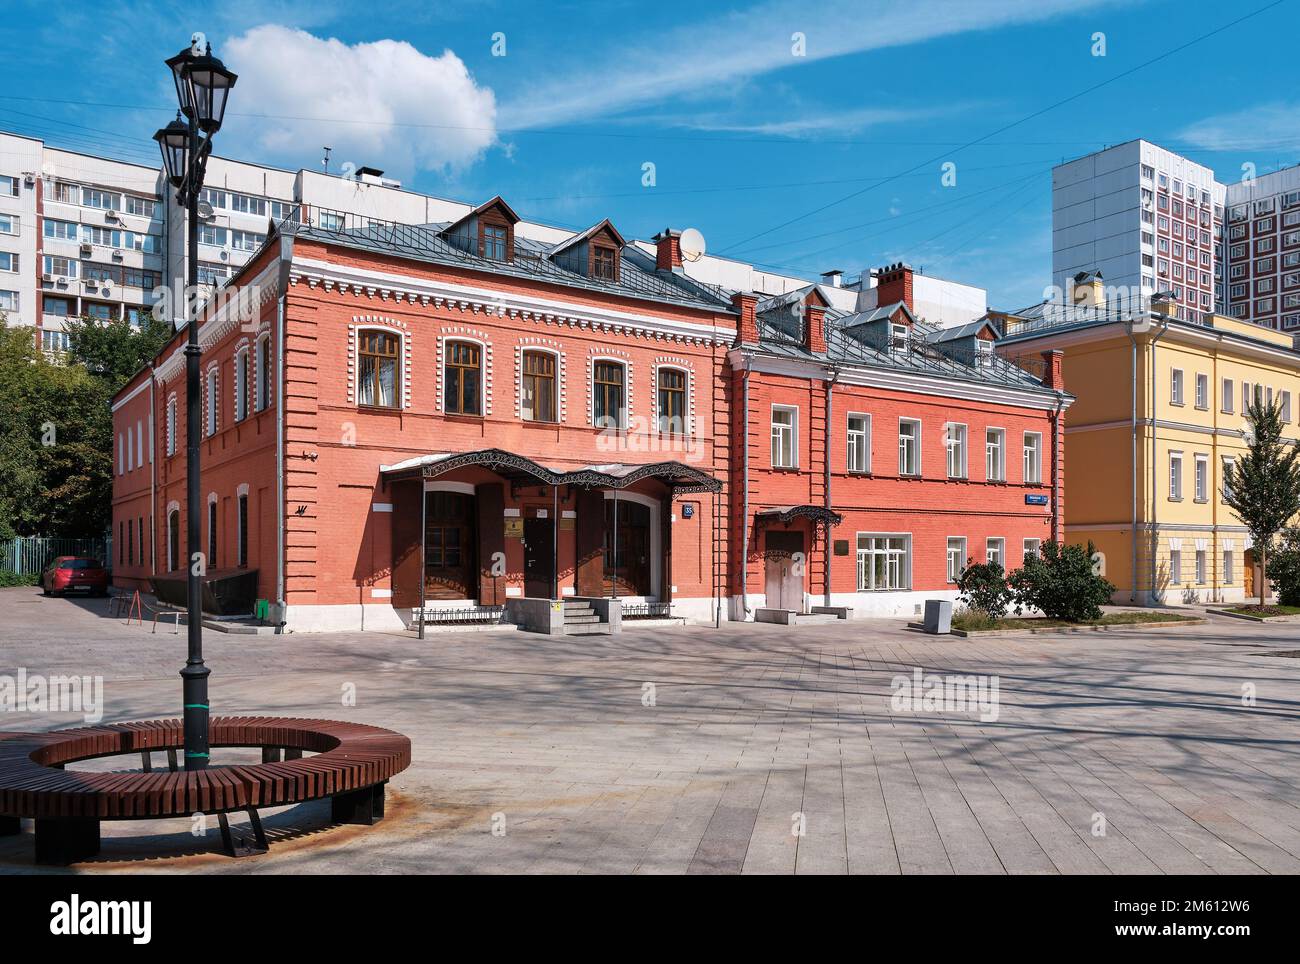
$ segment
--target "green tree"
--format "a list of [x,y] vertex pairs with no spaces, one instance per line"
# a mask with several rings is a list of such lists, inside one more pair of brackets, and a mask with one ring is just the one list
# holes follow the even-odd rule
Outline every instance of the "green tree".
[[160,352],[172,335],[171,326],[147,313],[142,316],[138,327],[125,320],[104,320],[85,318],[69,321],[66,326],[69,343],[68,359],[82,365],[91,373],[112,383],[115,390]]
[[113,454],[110,398],[132,374],[154,357],[170,335],[165,324],[148,320],[137,329],[126,322],[79,321],[69,323],[71,350],[57,364],[36,347],[33,329],[0,327],[0,411],[6,416],[0,422],[0,538],[31,534],[81,536],[102,533],[110,524]]
[[[1260,555],[1261,570],[1267,574],[1269,549],[1274,538],[1300,511],[1300,448],[1282,439],[1284,424],[1279,403],[1266,404],[1257,399],[1247,405],[1245,413],[1247,452],[1232,463],[1225,465],[1221,495],[1223,503],[1232,509],[1249,532]],[[1265,605],[1268,579],[1260,578],[1259,603]]]
[[982,612],[994,619],[1002,619],[1013,599],[1013,594],[1007,580],[1007,575],[1000,564],[995,562],[977,563],[969,562],[958,577],[957,584],[960,591],[960,600],[970,609]]

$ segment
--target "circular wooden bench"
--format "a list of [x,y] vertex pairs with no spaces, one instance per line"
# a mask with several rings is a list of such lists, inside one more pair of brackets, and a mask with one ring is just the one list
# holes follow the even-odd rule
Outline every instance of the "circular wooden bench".
[[[253,717],[214,717],[209,724],[211,747],[261,747],[263,762],[190,771],[176,770],[176,751],[184,745],[180,719],[102,725],[41,733],[0,733],[0,835],[19,833],[22,817],[35,820],[37,863],[66,864],[98,854],[101,820],[154,819],[209,814],[218,814],[225,848],[233,857],[267,850],[257,810],[330,797],[335,822],[372,824],[383,817],[385,782],[411,764],[410,740],[397,732],[363,724],[309,719]],[[140,753],[144,772],[93,772],[64,769],[69,762]],[[236,842],[225,815],[233,811],[247,812],[254,835],[252,843]],[[170,769],[153,772],[152,753],[166,751]]]

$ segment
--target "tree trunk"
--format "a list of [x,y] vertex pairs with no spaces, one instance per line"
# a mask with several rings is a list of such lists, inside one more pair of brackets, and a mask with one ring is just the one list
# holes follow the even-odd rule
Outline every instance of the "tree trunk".
[[1261,565],[1259,593],[1260,591],[1260,605],[1262,609],[1266,604],[1265,600],[1267,589],[1266,562],[1267,552],[1266,547],[1261,543],[1260,551]]

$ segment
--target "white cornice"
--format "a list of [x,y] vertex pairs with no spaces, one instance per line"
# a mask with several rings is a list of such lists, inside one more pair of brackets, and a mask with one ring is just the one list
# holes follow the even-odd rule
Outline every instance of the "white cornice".
[[521,292],[483,288],[442,280],[378,271],[307,258],[294,258],[290,278],[290,284],[303,284],[326,291],[348,292],[389,301],[449,306],[472,312],[543,322],[618,334],[630,334],[692,344],[716,345],[729,344],[735,339],[735,327],[719,326],[555,300]]

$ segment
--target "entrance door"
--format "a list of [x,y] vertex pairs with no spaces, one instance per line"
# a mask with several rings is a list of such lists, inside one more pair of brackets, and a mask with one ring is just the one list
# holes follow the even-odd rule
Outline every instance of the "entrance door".
[[539,518],[533,514],[538,510],[529,510],[529,517],[525,517],[523,538],[524,558],[525,596],[535,598],[552,598],[553,589],[554,545],[554,521],[545,516]]
[[617,519],[615,519],[615,501],[608,498],[605,502],[605,582],[607,595],[632,596],[648,596],[652,594],[651,525],[651,510],[641,503],[624,500],[617,501]]
[[802,532],[792,531],[768,531],[765,536],[765,586],[767,607],[802,612],[804,607],[803,581],[800,562],[804,559],[804,541]]
[[477,598],[477,580],[474,529],[474,496],[456,492],[435,491],[426,493],[425,559],[425,596],[428,600]]

